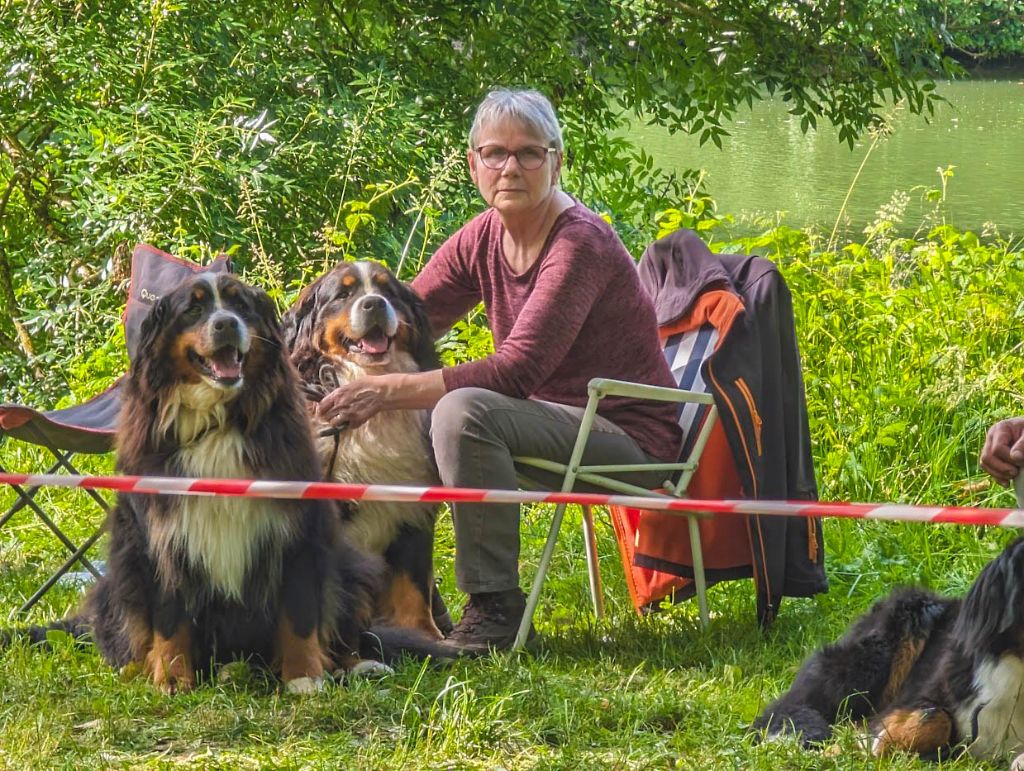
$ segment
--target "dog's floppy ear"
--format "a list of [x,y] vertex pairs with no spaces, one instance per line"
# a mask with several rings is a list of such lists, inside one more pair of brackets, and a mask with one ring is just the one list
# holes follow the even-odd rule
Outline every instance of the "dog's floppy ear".
[[281,320],[281,327],[285,344],[289,351],[294,352],[305,343],[311,344],[318,312],[320,289],[327,274],[325,274],[303,289],[293,305],[286,311]]
[[440,359],[435,347],[429,320],[424,302],[412,289],[408,284],[398,281],[399,291],[399,297],[409,310],[412,332],[410,352],[421,371],[433,370],[441,366]]
[[139,340],[135,358],[132,363],[130,371],[132,379],[144,378],[151,388],[156,389],[160,388],[166,379],[166,374],[158,356],[153,355],[153,351],[169,317],[171,301],[169,295],[165,295],[156,302],[142,321]]
[[251,300],[259,318],[261,327],[261,333],[278,345],[283,345],[283,335],[282,324],[275,304],[266,292],[256,288],[247,286],[246,290],[250,293]]
[[[1024,598],[1024,538],[1018,538],[984,568],[969,590],[957,619],[953,634],[969,656],[978,653],[1000,653],[999,647],[1006,644],[997,639],[1000,635],[1020,629],[1024,624],[1024,607],[1020,607]],[[1006,642],[1016,644],[1015,640]]]

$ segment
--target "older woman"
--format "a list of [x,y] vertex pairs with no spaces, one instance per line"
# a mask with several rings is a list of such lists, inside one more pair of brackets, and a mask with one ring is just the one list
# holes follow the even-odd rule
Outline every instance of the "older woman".
[[[433,408],[431,437],[441,479],[448,486],[514,489],[518,481],[512,457],[520,454],[567,462],[583,415],[588,380],[600,376],[664,386],[674,385],[659,344],[653,307],[638,283],[634,262],[611,227],[602,218],[558,187],[564,152],[561,131],[550,102],[537,91],[496,90],[479,104],[469,136],[468,164],[471,177],[489,208],[466,224],[442,245],[412,284],[425,300],[435,334],[442,334],[482,300],[497,349],[489,357],[433,372],[374,376],[338,389],[320,403],[322,417],[357,425],[382,409]],[[457,583],[469,595],[461,619],[449,637],[451,643],[473,652],[510,647],[524,611],[525,597],[519,586],[519,506],[460,503],[454,507]],[[681,439],[674,405],[608,398],[603,404],[583,460],[586,464],[675,461]],[[663,475],[657,472],[632,476],[637,484],[658,485]]]

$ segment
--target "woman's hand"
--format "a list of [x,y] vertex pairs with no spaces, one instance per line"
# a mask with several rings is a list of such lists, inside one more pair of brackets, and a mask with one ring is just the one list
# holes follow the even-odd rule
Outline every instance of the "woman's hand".
[[446,392],[441,369],[417,373],[394,373],[364,377],[338,387],[327,394],[317,405],[316,415],[319,419],[336,427],[358,427],[381,411],[400,409],[431,409]]
[[340,386],[326,395],[317,405],[316,414],[319,419],[336,427],[345,426],[349,428],[358,427],[383,410],[386,405],[386,385],[382,377],[368,376]]
[[1024,418],[1018,417],[999,421],[989,429],[980,458],[980,464],[996,481],[1005,486],[1011,480],[1016,477],[1019,471],[1024,465]]

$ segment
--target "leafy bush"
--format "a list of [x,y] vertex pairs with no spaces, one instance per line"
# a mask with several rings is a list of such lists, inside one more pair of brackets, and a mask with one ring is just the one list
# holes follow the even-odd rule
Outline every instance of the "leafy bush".
[[684,207],[660,213],[663,234],[685,225],[703,233],[714,251],[763,254],[778,263],[793,295],[816,466],[822,497],[831,500],[871,500],[962,504],[981,501],[979,494],[989,488],[977,471],[977,459],[987,427],[997,419],[1024,412],[1024,359],[1020,355],[1020,332],[1024,312],[1024,270],[1024,243],[992,234],[984,239],[948,224],[943,216],[946,188],[952,171],[939,169],[942,187],[919,192],[936,205],[913,237],[893,236],[904,206],[884,206],[861,240],[829,247],[823,232],[774,224],[756,237],[729,238],[729,218],[718,217],[706,196],[691,197]]
[[228,249],[246,274],[268,288],[282,306],[322,266],[346,254],[379,257],[411,276],[434,247],[480,205],[464,171],[465,134],[471,109],[492,85],[533,85],[553,96],[570,146],[564,186],[613,218],[631,248],[651,239],[652,215],[690,192],[694,179],[663,174],[619,132],[628,113],[718,143],[735,108],[765,91],[782,93],[807,128],[823,117],[840,125],[846,142],[877,120],[882,96],[907,97],[911,110],[930,110],[936,98],[922,75],[948,67],[931,23],[894,0],[820,7],[744,0],[668,10],[656,2],[577,3],[566,0],[450,6],[394,0],[284,4],[263,0],[241,3],[43,1],[0,5],[0,281],[0,379],[5,397],[46,405],[69,389],[80,394],[118,374],[124,361],[101,352],[114,349],[130,247],[140,239],[197,260]]
[[933,18],[947,45],[954,53],[974,59],[985,59],[1019,57],[1024,55],[1024,2],[1018,0],[926,0],[922,4],[922,11]]

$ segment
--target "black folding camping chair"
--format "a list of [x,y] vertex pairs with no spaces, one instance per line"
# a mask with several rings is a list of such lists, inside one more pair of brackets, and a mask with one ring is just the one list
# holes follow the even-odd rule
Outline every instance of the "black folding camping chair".
[[[112,450],[119,412],[123,377],[105,391],[83,403],[59,410],[43,411],[20,404],[0,404],[0,445],[7,437],[45,448],[55,459],[44,471],[48,474],[58,473],[79,474],[71,460],[78,454],[103,454]],[[133,252],[128,301],[122,318],[125,328],[126,346],[131,360],[137,351],[142,322],[152,305],[165,293],[172,290],[190,276],[203,271],[225,272],[230,270],[230,262],[226,255],[220,255],[205,267],[176,257],[141,243]],[[19,512],[27,508],[35,514],[71,554],[19,609],[22,613],[33,607],[46,592],[77,563],[97,578],[101,571],[85,556],[102,534],[102,522],[91,535],[79,544],[74,543],[37,500],[38,487],[12,486],[17,498],[0,517],[0,529]],[[111,506],[97,491],[85,490],[86,495],[99,507],[104,517]],[[0,471],[9,471],[0,464]]]

